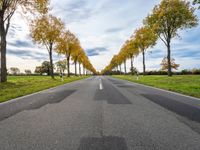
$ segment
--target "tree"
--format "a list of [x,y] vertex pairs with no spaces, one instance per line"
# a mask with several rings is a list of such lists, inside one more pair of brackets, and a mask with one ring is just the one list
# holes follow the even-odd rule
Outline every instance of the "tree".
[[[37,66],[35,70],[35,73],[37,73],[41,75],[44,73],[48,74],[46,75],[51,75],[51,65],[49,61],[44,61],[41,66]],[[54,66],[53,65],[53,67],[54,67]]]
[[[51,75],[52,64],[48,61],[44,61],[42,64],[42,71],[43,73],[47,73],[47,75]],[[53,67],[54,69],[54,66]]]
[[126,65],[126,59],[124,59],[124,74],[126,75],[127,74]]
[[132,74],[137,74],[138,72],[138,70],[134,67],[133,67],[129,69],[131,70],[130,71],[134,73]]
[[87,56],[84,51],[81,47],[80,45],[81,45],[77,37],[72,33],[68,30],[64,32],[63,32],[56,43],[56,48],[55,48],[58,53],[61,54],[65,55],[67,61],[67,65],[68,77],[70,77],[70,59],[72,59],[74,61],[75,65],[75,73],[77,76],[77,62],[79,62],[79,72],[81,75],[81,69],[80,64],[84,65],[83,66],[83,70],[85,75],[85,68],[87,72],[89,71],[94,73],[95,75],[96,73],[96,71],[90,62]]
[[[101,74],[110,74],[115,73],[111,71],[115,68],[116,68],[123,63],[123,61],[127,61],[125,60],[129,58],[131,59],[131,68],[133,68],[133,58],[137,56],[139,54],[139,50],[137,46],[136,45],[135,38],[131,37],[131,39],[126,41],[124,45],[122,47],[118,55],[114,55],[109,65],[104,68],[101,72]],[[132,69],[132,71],[132,76],[134,73]],[[117,71],[116,73],[118,73],[118,68]],[[125,67],[126,69],[126,64]],[[127,62],[124,62],[125,63]],[[120,72],[121,74],[121,71]]]
[[30,12],[34,13],[33,12],[46,13],[48,9],[48,0],[1,0],[0,3],[0,43],[0,54],[1,60],[0,58],[1,63],[0,64],[1,64],[0,69],[1,67],[0,74],[0,82],[5,82],[7,81],[7,77],[6,60],[6,56],[7,38],[7,34],[9,30],[10,24],[12,17],[18,8],[21,7],[24,13]]
[[122,48],[119,53],[118,56],[119,54],[120,63],[124,63],[124,73],[126,76],[127,71],[126,70],[126,60],[128,56],[125,49]]
[[35,70],[35,73],[38,74],[42,75],[43,71],[42,66],[37,66]]
[[61,60],[57,62],[56,63],[57,69],[59,72],[62,77],[64,73],[67,68],[67,60]]
[[168,76],[172,76],[171,65],[171,41],[174,37],[178,36],[178,31],[181,30],[188,28],[192,28],[198,24],[198,20],[196,15],[194,15],[195,8],[191,7],[190,2],[189,2],[182,0],[162,0],[160,4],[154,7],[153,12],[153,13],[148,16],[147,17],[144,22],[145,24],[146,25],[154,30],[162,41],[163,41],[167,48],[168,69]]
[[[134,56],[135,58],[138,54],[139,56],[139,49],[136,44],[135,38],[133,36],[130,40],[126,41],[124,49],[125,48],[126,49],[128,56],[128,57],[131,61],[131,68],[135,67],[133,66]],[[131,69],[131,75],[134,75],[134,73]]]
[[[168,62],[167,57],[164,57],[161,64],[162,67],[161,70],[166,71],[168,68]],[[172,69],[179,70],[177,69],[181,66],[180,65],[175,63],[175,59],[171,58],[171,65]]]
[[92,72],[93,74],[97,74],[97,72],[90,62],[88,57],[85,53],[85,51],[82,56],[81,60],[83,67],[83,74],[85,74],[85,70],[87,75],[89,73],[87,72]]
[[[72,55],[72,59],[74,63],[75,67],[75,76],[77,76],[77,62],[78,62],[80,57],[83,56],[83,52],[84,53],[82,48],[81,47],[79,42],[77,42],[77,48],[73,51]],[[79,74],[80,72],[80,67],[79,69]]]
[[31,70],[27,69],[25,71],[26,75],[30,75],[32,73]]
[[20,73],[20,72],[19,68],[15,67],[11,67],[10,70],[12,75],[16,75]]
[[79,56],[77,60],[79,64],[79,75],[81,76],[82,75],[81,70],[81,64],[83,63],[83,59],[85,55],[85,52],[83,50],[82,52]]
[[31,27],[30,25],[31,34],[33,41],[41,45],[44,45],[46,48],[48,52],[49,56],[50,66],[51,66],[50,70],[50,74],[53,80],[54,76],[53,61],[53,57],[52,59],[54,45],[59,38],[61,34],[64,27],[64,25],[61,21],[61,20],[51,15],[43,15],[32,22]]
[[75,36],[75,35],[68,30],[69,31],[64,32],[58,40],[57,42],[56,49],[59,54],[64,54],[66,56],[67,62],[68,77],[70,77],[70,59],[73,52],[77,47],[77,43],[79,43],[78,39]]
[[147,74],[146,73],[145,57],[145,53],[146,51],[149,47],[153,47],[156,44],[157,36],[153,31],[151,28],[147,27],[141,27],[140,29],[136,30],[135,35],[135,41],[137,46],[140,50],[142,52],[143,60],[143,75]]

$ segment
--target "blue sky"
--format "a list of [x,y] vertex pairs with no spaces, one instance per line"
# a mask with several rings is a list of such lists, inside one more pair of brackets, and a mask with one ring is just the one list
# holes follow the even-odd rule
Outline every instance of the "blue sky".
[[[159,4],[160,0],[153,0],[149,1],[145,0],[102,0],[98,1],[90,0],[51,0],[52,14],[62,19],[68,29],[75,33],[80,40],[82,46],[86,51],[92,63],[97,70],[102,70],[110,61],[113,55],[117,54],[125,41],[133,34],[135,30],[141,26],[143,20],[151,11],[156,4]],[[20,68],[23,73],[24,69],[30,69],[34,70],[35,66],[40,65],[43,60],[48,60],[48,55],[44,47],[34,44],[29,35],[29,29],[27,25],[28,19],[21,16],[19,11],[14,16],[8,38],[8,68],[12,66]],[[176,62],[180,64],[180,69],[189,68],[200,68],[200,25],[198,27],[184,31],[179,32],[181,37],[173,39],[172,46],[172,57],[175,58]],[[166,56],[166,46],[160,41],[158,41],[156,46],[148,50],[147,54],[147,70],[156,70],[160,69],[160,65],[162,58]],[[133,64],[140,70],[142,70],[142,57],[139,55]],[[54,54],[54,61],[56,61],[64,57]],[[200,10],[196,10],[196,14],[200,17]],[[128,61],[128,68],[130,63]]]

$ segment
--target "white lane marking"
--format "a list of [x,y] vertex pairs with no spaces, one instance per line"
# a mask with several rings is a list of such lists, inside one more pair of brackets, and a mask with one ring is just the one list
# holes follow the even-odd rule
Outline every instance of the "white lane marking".
[[104,90],[103,89],[102,79],[99,79],[100,82],[99,87],[100,90]]

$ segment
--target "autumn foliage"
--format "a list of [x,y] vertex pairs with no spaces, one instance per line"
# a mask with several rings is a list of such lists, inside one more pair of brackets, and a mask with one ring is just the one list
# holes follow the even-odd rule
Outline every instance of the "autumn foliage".
[[[162,66],[161,70],[163,71],[167,71],[168,67],[168,62],[167,57],[164,57],[161,63],[161,68]],[[171,60],[171,65],[172,69],[177,70],[179,70],[177,69],[181,66],[180,65],[175,63],[175,59],[173,57]]]
[[[195,8],[191,6],[190,2],[183,0],[161,0],[160,4],[156,5],[150,14],[144,19],[143,26],[135,31],[134,33],[125,43],[118,55],[115,55],[108,66],[102,71],[103,74],[112,70],[118,70],[118,66],[119,66],[124,62],[129,59],[131,60],[131,68],[133,68],[133,62],[134,58],[138,56],[139,53],[142,53],[143,59],[143,74],[145,75],[146,66],[145,63],[145,53],[148,48],[152,48],[155,45],[158,38],[166,45],[167,49],[167,57],[163,61],[163,69],[167,70],[170,77],[172,74],[172,68],[176,69],[180,66],[174,63],[174,59],[171,59],[171,45],[172,39],[178,36],[178,31],[194,27],[198,25],[198,20],[196,15],[194,14]],[[195,0],[194,3],[200,3],[200,0]]]

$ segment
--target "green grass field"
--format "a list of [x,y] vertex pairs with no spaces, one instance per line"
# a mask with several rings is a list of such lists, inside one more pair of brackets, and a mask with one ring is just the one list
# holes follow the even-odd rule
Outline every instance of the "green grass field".
[[0,83],[0,103],[3,102],[7,101],[11,99],[19,97],[33,93],[46,89],[60,85],[78,80],[86,78],[86,76],[80,77],[71,77],[69,78],[65,77],[63,83],[59,77],[57,77],[53,80],[48,76],[9,76],[8,78],[8,82],[6,83]]
[[113,76],[113,77],[130,81],[147,85],[163,89],[180,93],[191,96],[195,97],[200,98],[200,75],[177,75],[172,77],[164,76],[155,76],[151,75],[153,76],[140,76],[138,81],[136,78],[136,76]]

